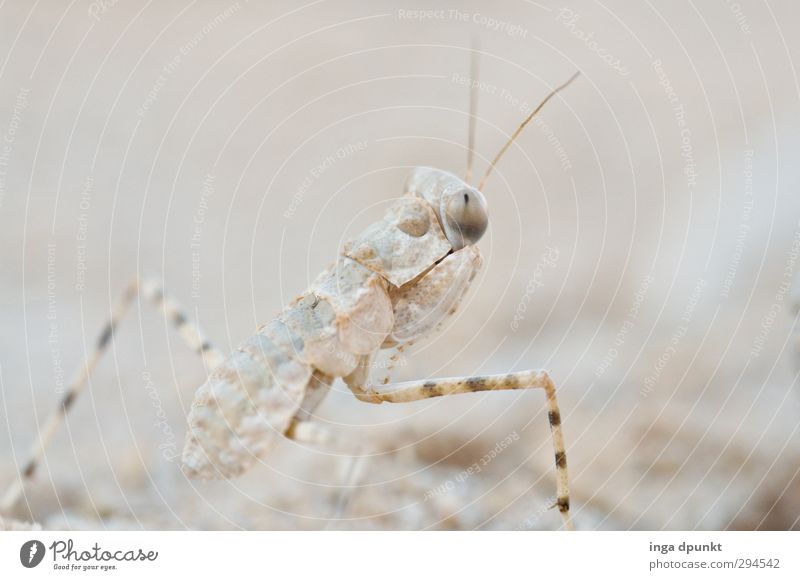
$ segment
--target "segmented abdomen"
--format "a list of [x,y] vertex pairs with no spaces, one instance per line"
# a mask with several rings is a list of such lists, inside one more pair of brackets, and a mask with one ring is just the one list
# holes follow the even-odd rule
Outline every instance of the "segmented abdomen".
[[184,469],[189,475],[204,478],[228,478],[238,475],[248,468],[285,433],[303,401],[314,368],[301,360],[294,343],[285,341],[279,321],[274,321],[249,338],[213,371],[206,382],[197,392],[189,417],[190,430],[183,456]]
[[320,400],[320,390],[326,390],[335,377],[345,377],[357,367],[359,356],[374,352],[383,342],[391,329],[393,316],[385,281],[379,276],[349,258],[341,257],[335,266],[321,275],[309,290],[290,304],[278,318],[261,327],[212,372],[205,384],[198,390],[189,417],[190,430],[183,456],[184,470],[191,476],[203,478],[228,478],[241,474],[278,441],[298,414],[307,415]]

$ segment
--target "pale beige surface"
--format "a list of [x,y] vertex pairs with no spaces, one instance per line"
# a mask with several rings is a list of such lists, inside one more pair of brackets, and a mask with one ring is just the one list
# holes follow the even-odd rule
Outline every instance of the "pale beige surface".
[[[209,2],[115,3],[5,2],[0,9],[0,140],[0,221],[3,275],[0,290],[0,485],[9,481],[63,383],[91,346],[112,302],[133,273],[158,274],[223,349],[232,348],[303,289],[334,256],[338,245],[378,218],[416,164],[464,171],[469,44],[477,35],[483,53],[477,141],[479,174],[534,101],[579,68],[583,74],[510,151],[485,189],[491,212],[490,228],[480,245],[485,263],[461,313],[440,336],[414,348],[392,374],[395,380],[548,367],[558,383],[571,472],[575,523],[581,528],[797,528],[800,509],[797,370],[786,278],[800,267],[791,261],[800,220],[796,6],[791,2],[571,2],[572,20],[559,2],[466,3],[455,15],[447,2],[426,4],[446,11],[423,21],[405,18],[391,2]],[[187,408],[205,370],[155,313],[146,308],[123,323],[111,352],[78,403],[15,517],[34,518],[49,528],[324,528],[347,463],[326,452],[287,443],[241,480],[199,485],[184,479],[178,468]],[[393,452],[371,459],[340,528],[552,529],[559,516],[545,509],[555,486],[542,392],[473,395],[393,407],[360,404],[339,383],[319,411],[321,421]],[[494,31],[484,16],[508,24]]]

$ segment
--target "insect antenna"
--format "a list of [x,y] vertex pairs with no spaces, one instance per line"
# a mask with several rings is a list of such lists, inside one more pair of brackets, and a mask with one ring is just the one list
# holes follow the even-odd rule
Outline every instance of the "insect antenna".
[[482,191],[487,180],[498,162],[518,136],[519,136],[526,126],[539,112],[549,100],[574,81],[580,75],[580,71],[577,71],[565,82],[549,93],[541,102],[523,121],[517,128],[492,161],[479,183],[478,190]]
[[465,177],[465,182],[469,184],[472,179],[472,172],[474,157],[475,134],[476,128],[476,118],[479,90],[479,66],[480,56],[478,52],[479,48],[477,40],[473,38],[470,57],[470,82],[468,132],[467,165]]

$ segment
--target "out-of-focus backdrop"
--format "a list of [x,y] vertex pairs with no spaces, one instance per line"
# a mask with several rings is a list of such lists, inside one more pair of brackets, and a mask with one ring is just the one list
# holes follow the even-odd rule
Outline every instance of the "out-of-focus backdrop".
[[[790,284],[800,266],[800,98],[796,3],[786,1],[654,2],[439,2],[133,2],[126,0],[43,1],[0,4],[0,386],[0,487],[12,482],[40,426],[86,355],[125,283],[135,274],[163,277],[167,290],[226,352],[274,315],[334,258],[339,244],[382,215],[414,165],[431,165],[461,174],[465,171],[469,84],[478,81],[477,170],[479,175],[532,105],[578,69],[583,73],[512,146],[485,188],[492,223],[480,246],[486,262],[459,314],[442,332],[404,354],[390,375],[394,380],[548,368],[557,382],[568,449],[574,521],[580,529],[787,529],[800,527],[798,360]],[[555,484],[543,393],[538,391],[466,395],[400,406],[361,404],[338,383],[317,416],[353,445],[329,450],[287,442],[241,479],[211,483],[188,481],[179,469],[187,409],[207,371],[152,308],[144,304],[123,321],[109,350],[11,516],[59,529],[554,529],[561,524],[552,504]],[[341,516],[334,518],[351,455],[369,455]],[[480,51],[480,80],[469,77],[470,46]]]

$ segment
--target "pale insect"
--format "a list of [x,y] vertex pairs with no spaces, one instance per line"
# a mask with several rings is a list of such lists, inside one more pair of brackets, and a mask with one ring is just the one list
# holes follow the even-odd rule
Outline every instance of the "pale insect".
[[[243,473],[283,437],[320,442],[325,432],[309,420],[336,378],[341,378],[358,399],[371,404],[408,402],[440,396],[496,390],[542,388],[545,392],[556,466],[557,506],[567,528],[571,528],[566,455],[554,383],[545,370],[531,370],[498,375],[435,379],[384,384],[371,383],[368,376],[372,360],[380,349],[401,348],[439,328],[456,310],[482,262],[477,245],[488,226],[487,202],[481,190],[498,160],[544,104],[576,78],[579,72],[553,91],[522,122],[490,164],[477,188],[469,185],[473,154],[476,84],[471,91],[467,180],[438,169],[419,167],[411,173],[402,196],[386,211],[385,216],[346,244],[335,262],[276,318],[260,327],[227,358],[217,351],[175,302],[165,297],[160,285],[132,282],[100,336],[96,350],[75,375],[57,409],[44,424],[30,458],[0,504],[0,511],[8,513],[22,493],[24,481],[32,476],[48,443],[82,389],[130,303],[139,296],[157,304],[190,346],[202,356],[211,373],[197,392],[189,416],[189,432],[183,453],[183,468],[188,477],[229,478]],[[473,79],[477,78],[477,59],[473,59]]]

